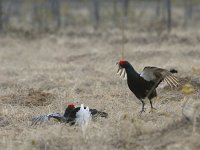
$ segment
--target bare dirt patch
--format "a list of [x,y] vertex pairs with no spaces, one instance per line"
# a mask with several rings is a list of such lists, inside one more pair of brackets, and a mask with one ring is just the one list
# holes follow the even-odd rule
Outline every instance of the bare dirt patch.
[[31,107],[32,106],[45,106],[51,104],[55,97],[51,93],[45,92],[41,90],[27,89],[25,90],[20,90],[17,94],[13,94],[4,96],[1,96],[0,99],[4,104],[18,105]]

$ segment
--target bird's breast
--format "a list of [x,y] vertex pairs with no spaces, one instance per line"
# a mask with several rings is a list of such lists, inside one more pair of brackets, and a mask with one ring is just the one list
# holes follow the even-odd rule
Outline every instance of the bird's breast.
[[145,82],[139,79],[137,80],[128,79],[127,81],[129,89],[134,93],[136,97],[140,98],[144,98],[146,95],[147,86],[146,86]]

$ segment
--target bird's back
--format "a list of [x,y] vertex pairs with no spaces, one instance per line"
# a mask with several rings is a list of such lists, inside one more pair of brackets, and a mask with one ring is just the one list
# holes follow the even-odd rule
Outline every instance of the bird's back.
[[[75,121],[76,115],[77,113],[80,109],[80,107],[78,107],[74,108],[71,112],[70,111],[67,117],[67,120],[68,122]],[[89,110],[91,113],[92,117],[94,117],[98,116],[107,118],[108,116],[108,114],[104,112],[99,111],[95,109],[89,109]],[[86,107],[83,108],[86,109]]]

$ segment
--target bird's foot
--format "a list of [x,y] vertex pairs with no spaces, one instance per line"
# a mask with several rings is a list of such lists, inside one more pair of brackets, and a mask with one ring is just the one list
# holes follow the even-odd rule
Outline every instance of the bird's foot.
[[144,111],[145,113],[146,108],[142,108],[142,110],[140,112],[140,117]]
[[155,112],[155,110],[158,110],[156,108],[152,107],[150,108],[152,109],[148,112],[151,113]]

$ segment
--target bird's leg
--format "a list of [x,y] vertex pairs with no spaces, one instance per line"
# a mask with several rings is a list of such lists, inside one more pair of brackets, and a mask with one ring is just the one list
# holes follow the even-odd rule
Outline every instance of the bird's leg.
[[141,98],[140,100],[142,103],[142,110],[140,111],[141,115],[144,111],[145,112],[144,104],[145,106],[145,104],[143,100]]
[[155,110],[157,109],[153,107],[151,99],[149,99],[151,107],[151,109],[149,113],[154,111]]

